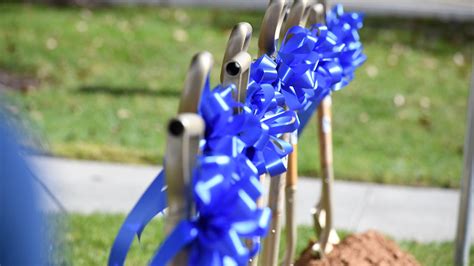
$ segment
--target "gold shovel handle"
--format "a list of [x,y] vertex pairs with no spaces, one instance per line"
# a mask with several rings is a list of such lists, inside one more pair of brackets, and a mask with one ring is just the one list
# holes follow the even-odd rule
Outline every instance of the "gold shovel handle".
[[[195,166],[197,156],[199,152],[199,143],[204,134],[205,124],[203,120],[197,113],[201,95],[213,63],[213,59],[211,54],[207,52],[202,52],[195,55],[191,62],[186,78],[178,109],[178,116],[170,120],[168,127],[167,147],[164,166],[166,173],[166,181],[168,189],[167,193],[168,201],[168,214],[165,230],[168,234],[183,219],[190,219],[194,214],[191,186],[192,171]],[[170,265],[186,265],[188,258],[187,250],[183,250],[171,261]]]
[[200,52],[194,56],[192,60],[186,76],[184,87],[179,104],[178,113],[197,113],[198,107],[202,93],[202,89],[203,89],[206,83],[208,77],[213,65],[213,59],[212,55],[208,52]]
[[280,38],[282,41],[289,29],[295,26],[305,26],[309,13],[309,6],[310,1],[308,0],[295,0],[289,12],[286,20],[282,29],[280,33]]
[[325,1],[318,1],[318,3],[311,5],[308,10],[308,14],[307,22],[311,27],[313,24],[320,23],[325,24],[326,22],[326,6]]
[[276,51],[276,48],[280,31],[284,18],[287,6],[286,0],[272,0],[269,4],[266,11],[262,22],[261,29],[258,42],[259,52],[259,56],[266,54],[272,57]]
[[[320,163],[322,183],[321,198],[313,211],[313,215],[315,230],[318,237],[318,242],[313,249],[318,252],[321,257],[332,250],[332,246],[340,241],[333,227],[333,218],[332,189],[334,177],[333,162],[332,124],[332,106],[331,95],[324,97],[317,110],[319,140],[320,146]],[[326,1],[321,0],[310,8],[308,21],[310,24],[321,23],[326,23]]]
[[242,51],[237,54],[227,62],[224,66],[224,72],[223,85],[234,84],[237,89],[234,95],[234,99],[242,103],[246,101],[246,93],[249,77],[250,68],[251,62],[251,56],[246,52]]
[[[297,153],[298,155],[297,142],[298,136],[296,131],[291,134],[290,141],[294,151],[288,155],[288,167],[286,175],[285,202],[285,212],[286,234],[286,246],[283,263],[282,265],[291,265],[294,261],[296,251],[297,235],[297,227],[295,219],[296,203],[296,197],[298,177],[298,170]],[[289,29],[295,26],[305,26],[308,18],[310,4],[310,0],[295,0],[289,12],[283,28],[279,35],[282,40],[284,37],[291,38],[291,36],[286,36]]]
[[325,177],[325,181],[333,178],[333,160],[332,137],[332,120],[331,101],[331,97],[327,95],[323,100],[319,106],[317,114],[318,116],[318,122],[320,145],[320,162],[322,175]]
[[[286,249],[284,255],[283,265],[291,265],[294,261],[296,251],[297,235],[297,225],[295,220],[296,210],[296,197],[298,177],[297,151],[297,143],[295,138],[293,141],[289,140],[292,143],[293,151],[288,157],[288,167],[286,175],[285,202],[285,213],[286,235]],[[294,138],[298,136],[291,136]]]
[[[182,113],[169,122],[168,130],[167,147],[165,163],[168,201],[168,212],[165,230],[169,234],[178,223],[184,219],[190,220],[194,213],[192,202],[191,180],[192,176],[192,172],[195,166],[197,155],[199,151],[199,143],[203,136],[205,127],[205,123],[199,115],[192,113]],[[170,265],[187,265],[188,255],[187,250],[183,250],[174,257]]]
[[330,252],[333,245],[339,243],[339,238],[333,227],[332,196],[332,188],[334,176],[333,169],[332,137],[331,116],[331,97],[327,96],[323,100],[318,108],[318,128],[320,147],[320,159],[322,186],[320,200],[312,211],[315,231],[319,241],[313,246],[313,250],[321,257]]
[[228,40],[225,53],[223,59],[220,77],[221,83],[225,82],[224,81],[224,76],[226,71],[225,67],[228,62],[236,55],[241,52],[247,52],[249,47],[252,34],[252,27],[249,23],[245,22],[240,22],[233,28]]

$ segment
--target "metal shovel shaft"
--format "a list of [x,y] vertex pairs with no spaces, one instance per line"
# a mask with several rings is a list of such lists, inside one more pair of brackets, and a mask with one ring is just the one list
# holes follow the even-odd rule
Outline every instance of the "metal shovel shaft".
[[[178,116],[170,121],[168,128],[168,135],[167,148],[165,160],[166,181],[168,188],[168,215],[165,230],[168,234],[182,219],[190,219],[194,214],[192,202],[192,192],[190,187],[193,170],[199,149],[199,142],[203,135],[205,124],[201,117],[195,113],[197,113],[201,95],[213,63],[213,59],[211,54],[207,52],[202,52],[195,55],[193,58],[187,74],[179,105]],[[188,260],[186,248],[178,254],[170,263],[172,265],[186,265]]]
[[[166,178],[168,189],[168,214],[165,229],[168,234],[172,231],[175,226],[183,219],[190,220],[194,213],[192,201],[191,181],[193,168],[194,169],[199,149],[199,143],[204,133],[205,124],[203,120],[199,115],[190,113],[183,113],[170,121],[168,128],[167,150],[165,164],[166,174]],[[183,250],[172,260],[171,265],[187,265],[188,257],[187,250]]]
[[[272,212],[272,218],[270,228],[270,232],[264,240],[263,249],[261,255],[261,265],[275,266],[278,262],[278,255],[281,231],[281,217],[282,213],[286,178],[284,174],[275,176],[271,177],[270,182],[268,205]],[[258,43],[259,51],[259,56],[266,55],[273,57],[275,54],[278,42],[280,31],[284,18],[286,12],[287,4],[285,0],[271,0],[266,12],[262,24]],[[289,136],[286,133],[284,137],[288,140]]]
[[[288,155],[288,170],[286,174],[285,203],[285,213],[286,235],[286,246],[284,258],[282,265],[291,265],[294,260],[296,250],[297,234],[297,226],[295,220],[295,210],[298,175],[297,170],[297,136],[296,132],[291,135],[290,142],[293,147],[293,152]],[[308,0],[295,0],[290,10],[286,21],[280,35],[280,39],[283,39],[286,35],[289,29],[295,26],[304,26],[306,23],[308,12]],[[291,38],[291,36],[287,36],[287,38]]]
[[332,132],[331,96],[327,96],[323,100],[318,108],[318,128],[320,148],[320,161],[322,184],[321,197],[320,201],[316,206],[313,215],[316,233],[318,237],[318,247],[321,257],[332,249],[332,244],[336,244],[339,240],[333,226],[332,197],[334,175],[333,168]]
[[296,197],[298,177],[298,167],[297,156],[298,152],[297,145],[297,136],[296,131],[291,137],[290,142],[292,143],[293,151],[288,158],[288,169],[286,175],[285,202],[285,208],[286,240],[286,248],[283,263],[284,266],[293,264],[295,256],[297,239],[297,225],[295,220],[296,212]]
[[269,265],[274,266],[278,264],[279,250],[280,239],[281,233],[281,220],[283,205],[283,200],[285,188],[285,174],[281,174],[276,176],[272,176],[270,181],[270,185],[268,202],[268,206],[272,212],[272,217],[270,225],[270,230],[267,236],[264,240],[263,250],[261,256],[262,265]]

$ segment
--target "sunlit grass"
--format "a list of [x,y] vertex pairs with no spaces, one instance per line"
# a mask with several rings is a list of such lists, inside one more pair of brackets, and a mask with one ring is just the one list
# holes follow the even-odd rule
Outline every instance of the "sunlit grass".
[[[14,109],[31,119],[44,137],[45,144],[54,154],[66,157],[140,163],[161,163],[165,149],[165,124],[175,113],[186,70],[193,54],[208,49],[215,57],[212,79],[216,85],[223,53],[230,29],[238,21],[249,21],[255,28],[250,51],[255,55],[259,24],[264,14],[257,12],[243,12],[200,9],[180,9],[141,7],[106,8],[91,10],[71,8],[60,9],[25,5],[0,5],[0,69],[34,76],[42,82],[38,90],[25,94],[10,93]],[[343,90],[334,94],[334,159],[336,178],[387,183],[458,187],[462,165],[462,153],[473,41],[472,24],[453,24],[430,21],[369,18],[361,35],[369,59],[358,72],[352,84]],[[307,128],[300,143],[300,174],[315,176],[319,174],[316,127],[314,121]]]

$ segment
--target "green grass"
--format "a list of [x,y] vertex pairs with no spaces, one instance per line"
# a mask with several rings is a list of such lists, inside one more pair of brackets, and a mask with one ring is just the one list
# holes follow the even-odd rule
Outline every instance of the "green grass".
[[[216,57],[212,80],[216,84],[223,53],[230,29],[238,21],[248,21],[256,28],[250,50],[256,55],[256,40],[263,13],[194,9],[180,9],[141,7],[124,7],[87,10],[71,8],[60,9],[26,5],[0,5],[0,69],[37,77],[41,82],[39,89],[27,94],[8,93],[11,99],[10,110],[26,115],[38,129],[52,153],[67,157],[139,163],[161,163],[165,149],[165,124],[175,113],[186,70],[193,54],[202,50],[208,50]],[[458,187],[462,165],[462,153],[473,41],[472,24],[452,24],[432,21],[370,18],[361,34],[369,60],[357,73],[356,79],[350,86],[334,95],[334,158],[336,178],[354,180],[401,184]],[[312,122],[300,142],[300,173],[313,176],[319,174],[316,126]],[[394,105],[394,98],[404,99],[404,105]]]
[[[110,215],[97,214],[88,216],[76,215],[72,215],[68,220],[69,222],[66,227],[65,237],[66,249],[68,254],[66,260],[74,263],[74,265],[106,265],[111,247],[117,233],[125,217],[121,215]],[[127,265],[146,265],[163,239],[163,224],[161,220],[153,220],[145,230],[140,241],[135,240],[127,257]]]
[[[71,265],[105,265],[107,261],[110,248],[124,218],[122,215],[111,215],[95,214],[86,216],[80,215],[73,215],[68,218],[68,223],[65,230],[63,251],[60,256],[63,256],[62,261],[74,263]],[[452,265],[453,249],[453,243],[448,242],[424,244],[413,242],[404,241],[399,243],[402,249],[414,255],[419,262],[423,265],[436,266],[447,266]],[[146,228],[142,236],[141,242],[135,241],[132,245],[130,252],[127,258],[127,265],[146,265],[147,261],[153,256],[155,250],[159,245],[163,239],[163,224],[161,220],[153,220],[151,224]],[[298,231],[299,240],[297,244],[297,255],[301,252],[307,244],[308,240],[313,238],[313,231],[308,227],[300,227]],[[471,257],[474,257],[474,246],[470,251]],[[343,237],[348,233],[342,233]]]

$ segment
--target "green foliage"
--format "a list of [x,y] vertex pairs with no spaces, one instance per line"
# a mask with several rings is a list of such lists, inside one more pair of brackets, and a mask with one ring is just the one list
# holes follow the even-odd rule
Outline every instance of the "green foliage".
[[[399,243],[401,248],[410,252],[422,265],[437,266],[442,266],[453,265],[454,253],[454,243],[452,242],[433,243],[427,244],[421,244],[417,242],[409,241]],[[471,247],[470,254],[471,262],[474,257],[474,247]]]
[[[169,118],[175,114],[184,77],[192,55],[199,51],[208,50],[216,57],[212,78],[213,84],[217,84],[221,60],[230,29],[238,21],[249,21],[255,28],[251,51],[255,55],[259,24],[263,16],[261,12],[245,12],[199,9],[181,9],[138,7],[124,7],[93,9],[64,8],[60,9],[27,5],[3,5],[0,18],[0,69],[33,76],[42,82],[37,90],[27,94],[10,93],[12,100],[10,108],[27,116],[43,134],[54,154],[67,157],[144,163],[161,163],[165,149],[165,126]],[[369,18],[361,34],[369,60],[357,73],[354,82],[342,91],[334,93],[334,158],[336,178],[399,184],[457,187],[460,179],[466,107],[473,43],[472,24],[452,24],[432,21]],[[319,175],[316,127],[314,122],[309,125],[300,142],[300,173],[306,175]]]
[[[73,265],[106,265],[111,247],[118,231],[125,218],[123,215],[112,215],[95,214],[86,216],[80,215],[72,215],[67,219],[68,223],[67,230],[64,232],[66,241],[67,259]],[[145,229],[139,243],[137,238],[133,243],[126,261],[128,265],[146,265],[163,239],[164,233],[163,221],[155,218]]]

